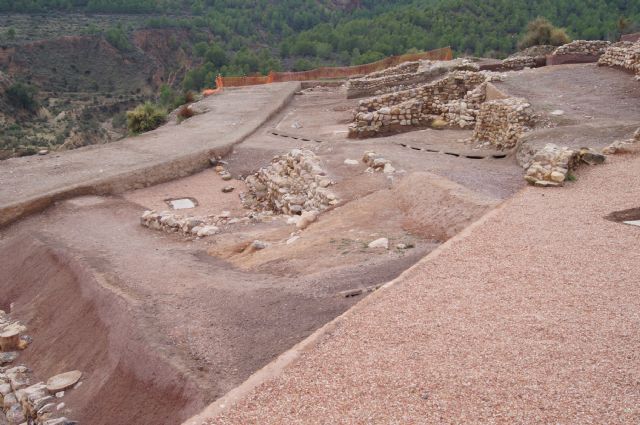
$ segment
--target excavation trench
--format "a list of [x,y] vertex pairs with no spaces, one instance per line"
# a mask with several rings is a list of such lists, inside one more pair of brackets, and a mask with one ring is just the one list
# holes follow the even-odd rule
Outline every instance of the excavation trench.
[[[520,168],[510,160],[470,161],[458,140],[470,132],[424,130],[416,140],[412,134],[348,142],[341,121],[348,105],[340,88],[315,95],[297,96],[289,107],[224,158],[231,181],[213,167],[192,176],[133,191],[117,197],[83,197],[60,202],[42,214],[24,219],[0,233],[0,271],[1,307],[26,325],[34,343],[20,353],[17,362],[32,369],[32,382],[43,381],[55,374],[76,369],[83,372],[82,386],[65,394],[66,416],[83,424],[178,424],[191,417],[328,322],[337,317],[377,287],[393,279],[522,186]],[[265,173],[252,182],[246,178],[294,149],[312,150],[323,173],[310,173],[317,189],[301,188],[289,197],[276,195],[284,186],[271,186]],[[198,237],[192,233],[141,226],[140,219],[145,210],[168,211],[172,202],[190,200],[189,208],[170,212],[186,216],[225,216],[212,236]],[[268,188],[268,204],[278,210],[270,219],[229,222],[259,209],[243,203],[239,194],[262,185]],[[373,151],[398,170],[387,174],[362,162],[363,153]],[[302,228],[286,219],[299,214],[298,208],[321,208],[318,218]],[[372,242],[386,238],[389,249],[370,247]],[[313,195],[300,201],[294,199],[305,192]],[[302,129],[292,126],[297,119],[305,124]],[[294,168],[294,175],[304,173],[303,167]],[[315,158],[307,168],[314,171]],[[257,194],[257,202],[267,202]]]

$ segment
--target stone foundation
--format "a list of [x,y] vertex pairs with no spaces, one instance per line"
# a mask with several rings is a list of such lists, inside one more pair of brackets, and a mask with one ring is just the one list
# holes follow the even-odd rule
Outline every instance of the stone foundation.
[[[459,124],[463,126],[468,126],[470,122],[475,122],[475,113],[473,108],[480,104],[484,99],[484,88],[473,91],[487,81],[487,76],[483,73],[471,71],[455,71],[440,79],[417,88],[383,95],[360,101],[353,123],[349,127],[349,137],[368,137],[396,131],[402,131],[409,128],[429,125],[436,119],[444,120],[449,119],[448,123],[452,125]],[[457,118],[457,122],[451,120]]]
[[640,75],[640,41],[638,42],[622,42],[616,43],[609,47],[603,55],[599,58],[598,64],[602,66],[609,66],[624,69],[630,71],[636,75]]

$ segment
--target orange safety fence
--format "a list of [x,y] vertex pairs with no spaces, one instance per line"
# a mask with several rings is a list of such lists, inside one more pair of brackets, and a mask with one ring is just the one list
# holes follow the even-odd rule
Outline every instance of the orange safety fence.
[[413,53],[388,57],[373,63],[346,67],[323,67],[308,71],[296,72],[271,72],[266,76],[258,76],[224,77],[219,75],[216,79],[216,90],[209,89],[202,93],[208,95],[214,94],[222,91],[224,87],[237,87],[266,84],[275,82],[298,81],[303,81],[323,79],[332,79],[345,78],[372,73],[406,62],[421,60],[452,60],[453,53],[450,47],[447,47],[420,53]]

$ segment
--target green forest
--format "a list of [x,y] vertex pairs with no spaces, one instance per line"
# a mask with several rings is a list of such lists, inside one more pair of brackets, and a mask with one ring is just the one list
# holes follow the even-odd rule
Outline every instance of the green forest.
[[[144,14],[144,26],[152,28],[185,28],[189,31],[193,56],[199,57],[201,65],[190,71],[184,81],[184,89],[198,89],[211,83],[216,74],[237,75],[267,72],[271,70],[305,70],[321,65],[345,65],[371,62],[386,56],[450,46],[459,54],[495,57],[504,57],[514,52],[529,22],[538,17],[543,17],[560,27],[573,39],[617,39],[621,33],[637,31],[640,20],[640,1],[628,0],[354,0],[350,2],[325,0],[11,0],[0,0],[0,11],[37,14],[58,13],[81,13]],[[118,48],[127,48],[127,28],[118,27],[104,32],[105,37]]]

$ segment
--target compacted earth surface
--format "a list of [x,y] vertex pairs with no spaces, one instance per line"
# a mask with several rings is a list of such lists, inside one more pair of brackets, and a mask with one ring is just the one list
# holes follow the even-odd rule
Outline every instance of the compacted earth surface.
[[[347,140],[347,128],[358,100],[346,100],[346,88],[314,86],[302,90],[276,115],[268,118],[250,135],[212,160],[215,166],[190,176],[109,196],[83,196],[57,201],[52,206],[0,230],[0,288],[4,294],[0,308],[25,325],[32,340],[16,361],[30,368],[33,382],[70,370],[82,370],[82,385],[65,394],[65,416],[85,424],[172,424],[182,422],[235,387],[279,355],[407,269],[476,220],[524,188],[523,170],[510,153],[474,149],[468,142],[472,131],[427,129],[366,140]],[[323,184],[336,198],[309,226],[297,226],[291,216],[272,211],[255,215],[243,201],[250,190],[244,179],[292,150],[313,154],[322,170]],[[167,211],[184,216],[225,218],[213,234],[198,236],[140,225],[144,211]],[[206,132],[194,128],[196,122],[208,126],[225,107],[225,96],[207,98],[208,111],[184,123],[191,130],[175,142],[187,147],[191,133],[206,147]],[[255,91],[244,88],[233,92],[233,105],[250,105]],[[373,151],[389,165],[385,170],[372,168],[363,162],[364,153]],[[140,139],[142,153],[145,141],[169,140],[171,125]],[[13,160],[3,175],[12,180],[27,160]],[[186,198],[193,208],[172,210],[171,201]],[[240,126],[232,111],[226,111],[224,126]],[[79,158],[71,152],[56,158],[58,172],[64,168],[64,155]],[[99,148],[84,156],[93,164],[99,159]],[[504,88],[516,92],[520,84],[507,79]],[[551,107],[569,110],[569,104],[556,99]],[[524,71],[514,79],[542,78]],[[256,106],[242,107],[238,114],[252,113]],[[260,102],[267,103],[268,93],[261,93]],[[493,267],[486,261],[481,270]],[[39,191],[31,182],[30,192]]]

